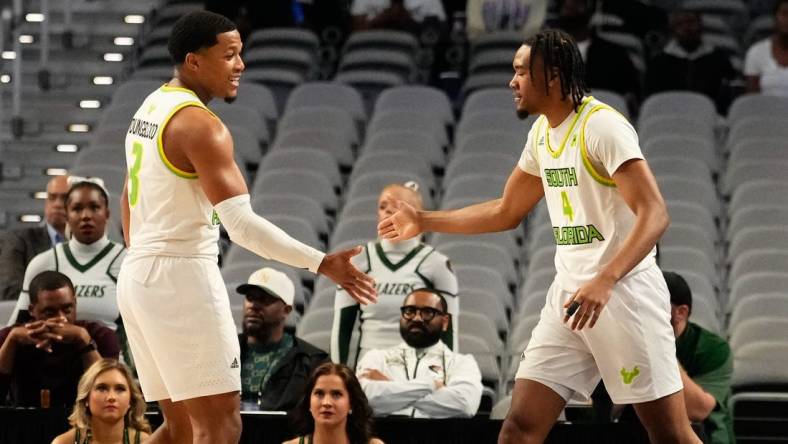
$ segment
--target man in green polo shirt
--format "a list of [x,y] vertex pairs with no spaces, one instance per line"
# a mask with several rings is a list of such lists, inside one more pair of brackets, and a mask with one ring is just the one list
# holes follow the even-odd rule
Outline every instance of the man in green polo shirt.
[[685,404],[691,421],[703,423],[707,434],[713,444],[724,444],[735,443],[732,418],[728,406],[729,399],[731,395],[731,379],[733,372],[733,363],[731,350],[725,339],[689,321],[692,309],[692,293],[686,281],[677,273],[666,271],[663,274],[669,289],[671,304],[671,322],[676,338],[676,349],[684,391]]

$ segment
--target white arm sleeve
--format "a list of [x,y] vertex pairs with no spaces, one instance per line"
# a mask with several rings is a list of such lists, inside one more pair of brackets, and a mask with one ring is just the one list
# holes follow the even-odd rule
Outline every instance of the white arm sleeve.
[[303,268],[315,273],[324,258],[325,254],[294,239],[282,230],[264,218],[254,213],[251,207],[249,193],[229,198],[217,204],[214,208],[233,242],[267,259],[272,259],[299,268]]

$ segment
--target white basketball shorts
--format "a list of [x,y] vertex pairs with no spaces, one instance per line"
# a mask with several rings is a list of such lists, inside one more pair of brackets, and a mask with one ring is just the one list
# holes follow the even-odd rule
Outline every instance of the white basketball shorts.
[[216,262],[208,259],[156,256],[129,256],[125,258],[118,279],[118,304],[145,399],[150,402],[165,399],[176,401],[210,395],[240,391],[240,348],[226,290]]
[[563,320],[565,313],[564,304],[574,294],[561,290],[555,280],[548,291],[546,302],[528,345],[522,356],[516,378],[533,380],[548,386],[567,401],[571,398],[582,401],[589,399],[601,376],[612,400],[619,405],[652,401],[679,391],[683,388],[678,368],[673,330],[670,324],[670,309],[669,294],[662,274],[656,265],[624,278],[615,285],[611,297],[594,327],[589,329],[587,325],[580,331],[571,331],[572,318],[564,325]]

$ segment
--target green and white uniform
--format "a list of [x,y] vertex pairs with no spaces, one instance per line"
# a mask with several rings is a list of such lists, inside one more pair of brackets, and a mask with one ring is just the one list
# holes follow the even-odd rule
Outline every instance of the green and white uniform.
[[573,396],[588,400],[601,375],[613,401],[622,404],[650,401],[674,393],[682,388],[676,358],[675,343],[670,322],[669,294],[663,277],[655,262],[653,250],[614,286],[612,295],[595,326],[578,332],[570,329],[570,323],[563,324],[564,304],[580,287],[594,278],[600,269],[618,253],[634,225],[635,215],[621,196],[612,177],[622,164],[633,159],[643,159],[636,132],[626,119],[608,106],[590,97],[585,97],[577,112],[572,112],[556,128],[551,128],[545,116],[540,116],[532,126],[518,166],[526,173],[541,177],[557,246],[555,262],[557,275],[549,290],[539,322],[523,355],[517,377],[535,380],[550,387],[567,400]]
[[[456,350],[459,306],[457,298],[457,281],[447,257],[417,238],[393,244],[387,240],[366,243],[365,251],[352,259],[355,266],[375,279],[378,298],[377,303],[361,306],[342,289],[336,292],[334,321],[332,332],[331,355],[334,362],[353,363],[368,350],[390,348],[402,342],[399,331],[400,309],[405,298],[413,289],[426,287],[440,290],[447,301],[448,312],[452,314],[452,326],[442,340],[451,348]],[[358,340],[351,341],[356,325],[358,325]]]
[[240,390],[240,350],[226,290],[217,264],[219,229],[219,221],[195,174],[180,170],[167,159],[162,140],[166,125],[177,112],[186,107],[198,107],[210,112],[191,90],[164,85],[148,96],[133,117],[126,136],[125,151],[129,178],[127,183],[130,213],[130,247],[118,279],[118,301],[146,401],[166,399],[176,401]]
[[[28,291],[31,280],[43,271],[58,271],[69,277],[74,285],[77,299],[77,320],[87,320],[100,322],[107,327],[113,330],[117,329],[120,316],[117,303],[117,277],[126,252],[122,245],[112,242],[105,236],[91,244],[83,244],[73,238],[68,242],[59,244],[47,251],[41,253],[33,258],[26,268],[22,290],[9,323],[16,323],[19,313],[27,312],[30,302]],[[23,320],[28,316],[23,315]]]

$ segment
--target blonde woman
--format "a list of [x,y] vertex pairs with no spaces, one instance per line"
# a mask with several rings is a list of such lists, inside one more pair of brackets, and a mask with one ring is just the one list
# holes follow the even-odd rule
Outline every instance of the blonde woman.
[[144,416],[146,405],[141,393],[132,378],[129,370],[124,364],[112,359],[103,359],[93,364],[82,376],[79,383],[77,398],[72,413],[68,418],[72,428],[54,439],[52,444],[139,444],[149,437],[150,427]]

